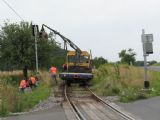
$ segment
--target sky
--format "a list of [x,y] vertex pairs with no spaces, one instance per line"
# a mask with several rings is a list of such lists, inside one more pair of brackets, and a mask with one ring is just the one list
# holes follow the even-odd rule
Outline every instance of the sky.
[[[147,58],[149,60],[153,60],[160,61],[160,0],[6,0],[18,13],[22,17],[24,21],[30,21],[41,26],[41,24],[45,24],[58,31],[65,36],[74,42],[78,46],[83,50],[89,51],[91,49],[93,57],[98,57],[102,56],[109,61],[116,61],[120,60],[118,54],[121,50],[126,49],[132,48],[137,53],[136,58],[138,60],[143,60],[143,56],[142,45],[141,39],[142,29],[145,29],[145,33],[152,33],[154,37],[153,46],[154,54],[149,55]],[[2,0],[0,0],[0,26],[3,26],[4,21],[10,20],[10,22],[20,22],[21,20]],[[56,40],[61,42],[59,39]]]

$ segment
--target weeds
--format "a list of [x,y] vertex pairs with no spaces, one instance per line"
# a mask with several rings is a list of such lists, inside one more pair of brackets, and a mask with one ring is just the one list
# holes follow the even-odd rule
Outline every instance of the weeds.
[[51,90],[49,81],[50,81],[48,74],[48,72],[42,71],[41,70],[40,74],[42,78],[41,79],[41,85],[35,89],[31,92],[27,92],[23,94],[19,93],[18,84],[19,86],[19,81],[21,77],[21,72],[17,71],[15,72],[4,72],[0,74],[1,86],[0,92],[1,96],[0,101],[0,116],[5,116],[9,114],[7,113],[14,112],[19,112],[26,111],[30,109],[40,102],[41,101],[42,101],[48,97],[49,97]]
[[105,96],[112,95],[116,95],[120,96],[120,101],[125,102],[134,101],[138,99],[145,99],[149,97],[160,95],[160,76],[159,72],[151,71],[148,72],[149,79],[151,84],[151,91],[146,93],[141,92],[141,91],[143,87],[144,76],[144,72],[142,68],[131,66],[126,65],[110,64],[107,64],[100,66],[98,70],[94,72],[94,78],[92,82],[93,86],[92,88],[100,95],[107,95]]
[[37,104],[41,101],[42,101],[47,98],[49,97],[50,93],[50,91],[51,89],[45,86],[40,86],[40,87],[34,90],[33,92],[29,93],[22,94],[20,95],[21,97],[19,102],[19,106],[20,106],[19,112],[23,111],[27,111],[28,110]]
[[1,105],[1,107],[0,116],[4,116],[3,117],[7,115],[9,113],[8,108],[7,102],[4,100],[2,100]]

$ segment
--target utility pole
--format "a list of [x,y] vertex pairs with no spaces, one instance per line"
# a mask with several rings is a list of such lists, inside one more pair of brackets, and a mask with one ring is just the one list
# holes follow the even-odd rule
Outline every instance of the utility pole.
[[34,27],[35,40],[35,49],[36,61],[36,74],[38,74],[38,56],[37,43],[37,37],[38,29],[36,24]]

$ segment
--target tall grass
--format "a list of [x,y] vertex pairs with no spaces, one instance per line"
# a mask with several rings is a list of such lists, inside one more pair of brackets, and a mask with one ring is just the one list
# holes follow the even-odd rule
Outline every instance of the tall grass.
[[153,90],[147,93],[142,93],[141,90],[143,87],[144,75],[144,71],[142,68],[138,67],[131,66],[125,65],[106,64],[99,67],[98,70],[94,71],[94,78],[92,82],[93,86],[93,88],[98,94],[103,95],[107,95],[105,96],[112,95],[118,95],[120,96],[120,100],[124,102],[133,101],[139,99],[143,99],[152,96],[160,95],[160,76],[159,72],[152,71],[148,72],[149,79],[151,83],[151,89]]
[[160,72],[150,71],[150,75],[149,79],[151,79],[151,81],[150,82],[152,91],[150,92],[149,96],[155,96],[160,95]]
[[40,86],[35,89],[31,92],[25,93],[23,94],[19,92],[19,88],[18,88],[20,80],[22,77],[22,72],[18,71],[15,71],[11,72],[1,72],[0,77],[1,84],[0,93],[1,94],[0,101],[0,116],[5,116],[9,114],[7,113],[14,112],[20,112],[29,110],[31,108],[41,101],[47,98],[50,94],[51,90],[49,81],[50,81],[49,75],[48,72],[42,71],[40,72],[41,80]]

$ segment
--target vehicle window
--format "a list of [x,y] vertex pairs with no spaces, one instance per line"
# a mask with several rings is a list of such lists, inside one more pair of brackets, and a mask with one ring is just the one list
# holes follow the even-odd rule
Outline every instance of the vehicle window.
[[74,55],[70,55],[69,57],[68,55],[68,62],[71,63],[75,62],[75,56]]
[[88,56],[81,56],[80,61],[84,63],[87,63],[88,61]]

